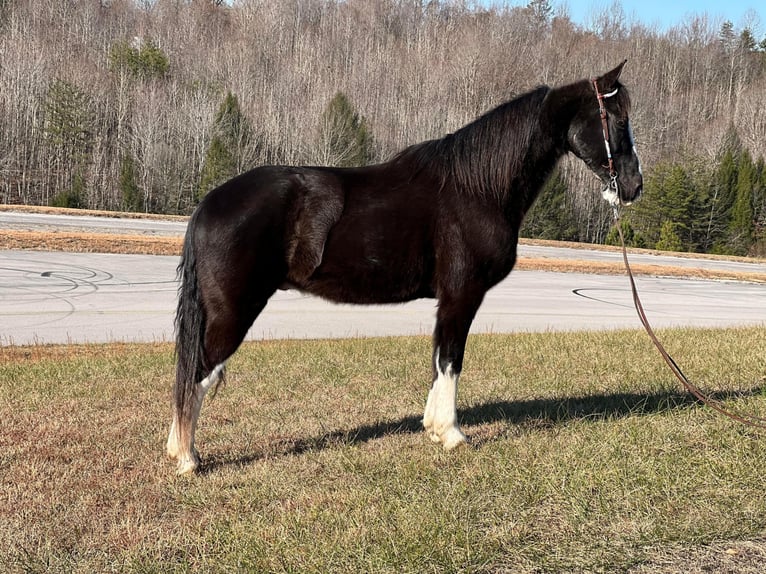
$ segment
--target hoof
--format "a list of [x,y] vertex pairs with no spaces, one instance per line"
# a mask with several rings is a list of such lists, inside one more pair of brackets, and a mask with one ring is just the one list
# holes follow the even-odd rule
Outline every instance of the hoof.
[[191,453],[184,456],[174,457],[178,459],[176,470],[176,475],[185,475],[193,473],[199,466],[201,462],[201,460],[197,451],[194,448]]
[[451,451],[467,445],[467,437],[456,427],[452,427],[445,432],[440,438],[445,451]]
[[186,459],[184,460],[179,460],[176,470],[176,474],[180,476],[185,475],[191,474],[195,472],[199,465],[199,461],[191,459]]
[[451,427],[440,434],[432,427],[425,427],[426,434],[431,441],[435,443],[441,443],[445,451],[450,451],[465,445],[467,445],[467,438],[458,427]]

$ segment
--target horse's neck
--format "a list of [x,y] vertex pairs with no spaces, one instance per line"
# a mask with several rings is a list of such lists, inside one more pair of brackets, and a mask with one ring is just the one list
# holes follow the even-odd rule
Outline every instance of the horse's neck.
[[576,109],[579,96],[576,84],[562,88],[555,88],[549,91],[542,105],[538,122],[538,132],[530,142],[517,187],[511,195],[520,194],[514,205],[510,206],[511,211],[521,208],[524,214],[529,210],[562,157],[569,151],[567,141],[568,131]]
[[505,210],[508,219],[519,226],[523,217],[529,210],[553,172],[560,159],[566,154],[566,148],[560,145],[557,138],[545,133],[540,133],[530,144],[525,161],[513,186],[506,198]]

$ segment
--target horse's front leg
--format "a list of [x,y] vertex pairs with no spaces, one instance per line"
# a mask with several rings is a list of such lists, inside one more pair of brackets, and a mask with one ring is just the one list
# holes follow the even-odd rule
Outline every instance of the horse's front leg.
[[445,450],[451,450],[465,444],[468,441],[458,425],[456,407],[459,378],[462,368],[465,345],[472,320],[481,302],[481,297],[469,300],[440,301],[433,343],[433,383],[427,399],[423,420],[424,427],[431,440],[442,444]]

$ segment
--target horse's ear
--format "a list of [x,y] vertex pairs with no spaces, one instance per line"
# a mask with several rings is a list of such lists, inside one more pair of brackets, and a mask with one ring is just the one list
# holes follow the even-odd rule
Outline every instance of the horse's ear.
[[601,76],[597,80],[597,84],[601,93],[611,92],[618,87],[617,82],[624,66],[628,59],[622,61],[617,67]]

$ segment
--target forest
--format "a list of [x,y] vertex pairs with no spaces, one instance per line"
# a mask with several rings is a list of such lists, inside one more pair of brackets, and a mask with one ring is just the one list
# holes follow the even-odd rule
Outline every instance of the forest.
[[[766,256],[766,41],[755,13],[750,23],[720,22],[698,14],[665,31],[629,19],[618,0],[594,15],[587,28],[572,22],[565,8],[544,0],[495,6],[453,0],[0,0],[0,203],[45,205],[188,215],[206,192],[233,175],[262,164],[355,165],[384,161],[408,145],[448,134],[486,111],[541,84],[556,86],[602,73],[628,58],[623,77],[633,100],[632,122],[645,179],[644,198],[626,211],[621,223],[631,245],[670,250]],[[599,243],[615,242],[610,209],[601,198],[599,181],[576,160],[564,159],[525,221],[525,236]]]

